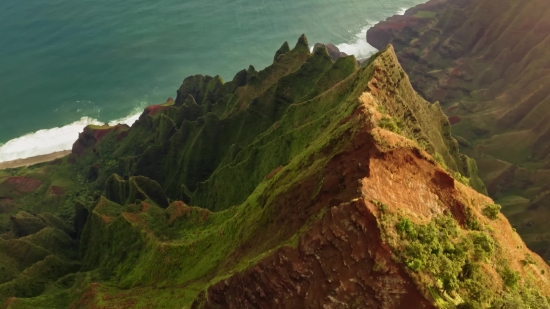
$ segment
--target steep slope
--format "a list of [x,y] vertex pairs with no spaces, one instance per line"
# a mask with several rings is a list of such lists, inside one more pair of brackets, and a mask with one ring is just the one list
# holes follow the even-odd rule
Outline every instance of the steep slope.
[[[437,104],[430,104],[416,94],[402,69],[392,47],[383,50],[359,68],[354,56],[332,59],[324,47],[311,54],[304,36],[291,51],[286,42],[276,54],[273,65],[257,73],[253,68],[239,72],[232,82],[225,83],[218,77],[197,76],[186,78],[175,100],[148,108],[132,128],[88,127],[78,140],[73,155],[65,159],[55,171],[65,170],[64,178],[82,180],[84,198],[75,205],[73,237],[79,241],[79,271],[51,280],[42,294],[28,297],[5,293],[0,295],[5,308],[335,308],[455,308],[495,308],[548,307],[550,267],[527,249],[491,200],[469,186],[484,190],[472,161],[458,152],[458,144],[451,136],[449,122]],[[10,197],[16,208],[28,207],[43,194],[36,191],[24,199],[18,196]],[[35,168],[11,171],[31,179]]]
[[481,0],[434,0],[406,11],[405,16],[395,16],[377,25],[367,33],[367,39],[374,47],[383,48],[390,43],[394,45],[399,59],[410,76],[415,89],[430,101],[439,101],[453,126],[453,133],[461,143],[462,151],[476,159],[480,168],[480,175],[487,186],[490,195],[504,206],[504,212],[532,249],[548,258],[550,253],[546,253],[550,245],[550,231],[546,228],[550,215],[550,191],[547,186],[550,181],[550,124],[548,120],[550,107],[550,91],[548,74],[550,66],[550,41],[548,36],[550,9],[546,1],[536,0],[519,1]]
[[[292,105],[317,98],[327,90],[337,85],[357,70],[357,63],[353,57],[343,57],[334,62],[325,48],[319,48],[311,56],[305,38],[301,38],[293,50],[285,43],[277,53],[273,65],[258,73],[252,67],[238,73],[232,81],[224,84],[219,77],[195,76],[186,78],[175,101],[148,108],[124,139],[119,147],[115,140],[120,140],[120,134],[106,135],[106,140],[85,155],[75,151],[86,169],[90,164],[100,167],[91,179],[100,188],[111,174],[116,173],[123,177],[142,175],[157,181],[165,190],[169,198],[177,199],[212,210],[222,210],[241,203],[270,171],[288,163],[289,159],[307,145],[312,133],[304,129],[306,136],[299,136],[296,129],[300,123],[282,125],[280,119],[287,113],[298,119],[306,117]],[[471,179],[472,186],[485,193],[483,184],[477,176],[475,162],[458,153],[458,143],[451,137],[447,120],[437,106],[427,106],[410,88],[402,90],[402,102],[387,103],[388,112],[400,119],[399,128],[423,145],[430,154],[437,152],[450,168]],[[335,97],[330,103],[321,105],[309,115],[309,120],[328,123],[330,119],[318,119],[340,99]],[[239,179],[235,179],[234,168],[243,164],[250,166]],[[241,185],[238,190],[218,187],[226,185],[238,181]],[[289,144],[275,153],[276,142]],[[224,192],[223,198],[214,195],[219,191]]]

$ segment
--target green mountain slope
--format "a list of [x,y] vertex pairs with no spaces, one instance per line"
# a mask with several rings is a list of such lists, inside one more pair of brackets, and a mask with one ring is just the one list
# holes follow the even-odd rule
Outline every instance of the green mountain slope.
[[[437,104],[430,104],[415,93],[391,46],[380,52],[359,68],[353,55],[333,61],[324,47],[311,52],[304,35],[292,50],[286,42],[276,54],[273,65],[257,73],[253,67],[238,73],[232,81],[225,83],[218,77],[194,76],[185,79],[175,100],[147,108],[133,127],[87,127],[73,147],[72,155],[56,163],[2,171],[0,190],[6,210],[0,218],[9,218],[0,244],[15,241],[29,243],[30,258],[21,273],[5,272],[6,289],[0,289],[0,299],[6,308],[250,308],[352,307],[397,308],[412,305],[419,308],[479,308],[538,304],[548,307],[546,295],[550,295],[546,263],[528,250],[489,198],[475,191],[485,189],[476,174],[476,163],[458,152],[458,143],[451,136],[449,122]],[[39,278],[43,285],[27,293],[26,279]],[[0,261],[8,265],[17,257],[9,252]]]

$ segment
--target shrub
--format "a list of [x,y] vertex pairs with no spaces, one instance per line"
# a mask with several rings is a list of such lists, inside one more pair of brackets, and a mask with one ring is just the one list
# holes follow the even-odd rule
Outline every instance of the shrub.
[[396,228],[399,233],[404,234],[411,236],[415,234],[415,230],[412,222],[407,218],[403,218],[397,223]]
[[443,169],[447,170],[448,168],[445,162],[443,157],[438,153],[436,152],[434,156],[434,158],[435,162],[439,164]]
[[459,172],[455,172],[454,175],[455,180],[456,180],[467,186],[470,186],[470,179],[464,176],[460,173]]
[[526,253],[525,259],[524,259],[520,261],[524,267],[525,266],[532,264],[536,264],[535,260],[533,259],[531,255],[527,254]]
[[[488,287],[493,284],[486,280],[491,280],[482,270],[482,264],[495,255],[497,244],[490,234],[484,231],[469,231],[461,230],[453,216],[438,216],[426,224],[416,224],[405,218],[401,218],[395,226],[405,247],[399,253],[406,266],[412,271],[429,276],[433,286],[449,295],[458,295],[463,301],[458,308],[482,308],[491,303],[494,297],[494,290]],[[516,286],[519,281],[519,275],[508,267],[501,270],[501,275],[507,286]]]
[[381,118],[379,122],[379,126],[384,129],[391,131],[398,134],[401,134],[401,130],[397,123],[393,118],[384,116],[384,117]]
[[379,210],[383,213],[387,211],[388,209],[388,205],[386,205],[386,204],[376,200],[371,200],[372,203],[377,206]]
[[438,281],[441,288],[449,292],[457,290],[460,286],[459,275],[463,272],[462,268],[467,258],[468,246],[466,239],[458,238],[458,227],[455,220],[450,217],[438,217],[428,224],[422,225],[416,225],[406,218],[402,218],[396,226],[396,227],[402,238],[407,239],[407,244],[403,253],[404,262],[411,270],[416,272],[423,271],[428,271],[432,273]]
[[521,287],[518,291],[514,290],[508,291],[500,297],[496,297],[493,301],[490,308],[493,309],[524,309],[539,308],[541,309],[546,308],[546,309],[550,308],[547,298],[543,296],[537,291],[531,288],[525,287]]
[[465,207],[465,212],[466,218],[465,227],[470,230],[475,230],[480,231],[482,230],[482,226],[470,207]]
[[499,214],[501,210],[501,206],[497,204],[489,204],[491,205],[487,205],[482,211],[485,216],[492,220],[493,220],[497,219]]
[[480,232],[476,232],[471,234],[471,237],[473,242],[475,246],[484,252],[490,255],[494,254],[494,250],[495,244],[493,239],[485,233]]
[[498,272],[502,279],[505,285],[512,288],[517,286],[518,283],[520,279],[520,275],[518,271],[513,271],[510,267],[507,262],[505,262],[503,267],[499,268]]

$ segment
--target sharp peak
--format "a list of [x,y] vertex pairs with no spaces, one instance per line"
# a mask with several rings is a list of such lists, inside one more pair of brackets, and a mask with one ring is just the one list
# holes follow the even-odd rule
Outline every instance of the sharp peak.
[[309,44],[307,38],[305,34],[302,34],[299,38],[296,44],[294,49],[306,47],[309,51]]

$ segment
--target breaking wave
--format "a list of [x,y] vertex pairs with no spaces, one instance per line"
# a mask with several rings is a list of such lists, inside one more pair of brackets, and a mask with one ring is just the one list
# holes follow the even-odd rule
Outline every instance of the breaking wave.
[[[377,21],[371,21],[367,20],[367,24],[355,35],[355,39],[353,41],[336,45],[341,51],[349,55],[354,55],[358,59],[367,58],[378,51],[378,50],[369,44],[366,40],[366,35],[367,31],[377,23]],[[400,15],[404,15],[407,9],[408,8],[402,8],[395,14]]]
[[[40,130],[11,140],[2,145],[0,142],[0,162],[3,162],[49,154],[56,152],[68,150],[72,148],[73,143],[77,140],[79,132],[82,132],[85,126],[90,125],[100,125],[104,123],[96,119],[88,117],[82,117],[77,121],[61,127]],[[129,116],[111,121],[110,120],[109,125],[122,124],[126,124],[130,126],[138,119],[142,112],[145,105],[134,108]]]
[[[79,134],[86,125],[99,125],[104,123],[92,117],[83,117],[76,121],[62,127],[41,130],[10,140],[4,144],[0,143],[0,162],[3,162],[49,154],[61,151],[70,150],[73,144],[77,139]],[[354,39],[347,43],[338,44],[337,47],[343,52],[350,55],[355,55],[357,59],[367,58],[378,50],[366,42],[366,31],[376,24],[376,21],[367,21],[367,24],[356,34]],[[141,106],[136,106],[129,116],[108,122],[112,125],[120,123],[123,124],[131,125],[138,119],[146,104],[142,102]],[[403,15],[407,8],[402,8],[396,14]]]

